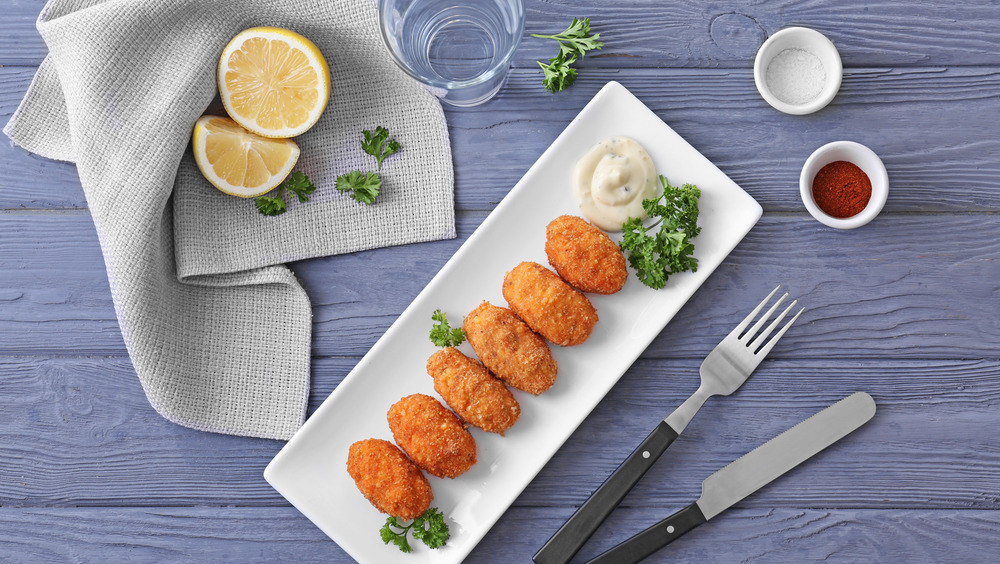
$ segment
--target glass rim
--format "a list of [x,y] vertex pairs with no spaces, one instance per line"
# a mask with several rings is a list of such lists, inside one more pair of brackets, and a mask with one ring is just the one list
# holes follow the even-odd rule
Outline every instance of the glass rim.
[[396,66],[412,78],[425,85],[436,88],[440,88],[451,91],[474,86],[484,83],[507,71],[524,35],[526,21],[524,4],[523,0],[516,0],[520,9],[518,14],[518,32],[508,53],[502,61],[492,67],[487,71],[471,79],[460,81],[438,80],[418,75],[404,62],[391,46],[389,36],[383,21],[384,5],[390,0],[377,0],[378,26],[383,45]]

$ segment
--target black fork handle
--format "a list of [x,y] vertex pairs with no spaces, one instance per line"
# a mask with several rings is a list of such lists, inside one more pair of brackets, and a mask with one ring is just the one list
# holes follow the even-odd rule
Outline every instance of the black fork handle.
[[568,563],[640,479],[678,436],[677,432],[663,420],[615,471],[566,522],[533,557],[535,564],[563,564]]
[[677,512],[609,550],[590,561],[586,564],[631,564],[639,562],[700,524],[706,522],[706,518],[696,503]]

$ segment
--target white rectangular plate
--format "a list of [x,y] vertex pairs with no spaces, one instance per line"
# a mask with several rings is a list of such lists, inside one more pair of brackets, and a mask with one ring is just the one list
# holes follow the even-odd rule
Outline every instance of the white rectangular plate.
[[[654,338],[761,217],[761,206],[617,82],[608,83],[567,127],[496,208],[265,469],[264,476],[271,485],[359,562],[460,563]],[[519,421],[502,437],[471,428],[477,443],[478,462],[469,472],[455,479],[430,478],[435,505],[447,516],[452,536],[446,546],[433,551],[416,541],[413,553],[405,554],[381,541],[378,531],[386,519],[363,498],[345,469],[350,444],[371,437],[393,440],[386,421],[386,410],[403,396],[419,392],[437,397],[424,366],[436,349],[428,339],[433,310],[443,309],[454,326],[483,300],[506,306],[500,289],[505,273],[524,260],[548,264],[544,252],[545,226],[561,214],[580,215],[570,185],[570,173],[577,159],[596,143],[614,134],[633,138],[647,149],[658,170],[675,184],[694,183],[701,189],[699,224],[703,230],[695,240],[699,271],[671,276],[665,289],[651,290],[631,275],[622,292],[609,296],[590,295],[600,319],[588,341],[574,348],[551,347],[559,368],[555,386],[538,397],[514,391],[523,411]],[[467,343],[460,348],[472,355]]]

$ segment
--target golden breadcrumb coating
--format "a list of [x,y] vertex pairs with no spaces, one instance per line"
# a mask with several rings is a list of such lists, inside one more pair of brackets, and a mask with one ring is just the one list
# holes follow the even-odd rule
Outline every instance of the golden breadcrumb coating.
[[596,310],[583,294],[575,290],[552,271],[535,262],[523,262],[505,275],[502,290],[511,310],[532,329],[550,341],[561,346],[571,346],[583,343],[589,336],[598,319]]
[[398,401],[388,410],[388,423],[397,444],[418,466],[435,476],[453,478],[465,472],[476,463],[476,443],[460,419],[433,397],[423,394],[413,394]]
[[456,348],[448,347],[437,352],[427,361],[427,372],[434,380],[435,389],[445,401],[464,421],[485,431],[497,433],[501,435],[516,422],[520,414],[520,406],[509,390],[479,362],[468,357]]
[[433,498],[431,488],[427,479],[416,466],[391,442],[373,438],[356,442],[350,446],[347,464],[347,469],[360,491],[380,512],[408,520],[418,517],[428,509]]
[[627,271],[625,258],[618,246],[600,229],[592,225],[580,217],[565,215],[555,219],[547,225],[545,249],[549,262],[560,276],[571,285],[581,291],[602,294],[612,294],[621,290],[627,279]]
[[463,326],[467,339],[481,361],[493,374],[514,388],[536,395],[550,388],[555,382],[557,367],[546,342],[508,309],[495,306],[485,301],[466,317]]

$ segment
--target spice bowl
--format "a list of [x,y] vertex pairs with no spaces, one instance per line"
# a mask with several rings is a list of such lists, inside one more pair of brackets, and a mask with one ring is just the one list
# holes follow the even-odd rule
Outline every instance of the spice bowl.
[[789,27],[781,30],[767,39],[757,52],[754,64],[754,80],[759,93],[770,106],[786,114],[799,115],[814,113],[829,104],[838,92],[842,81],[843,68],[839,52],[833,43],[821,33],[813,29],[801,27]]
[[[827,226],[839,229],[853,229],[865,225],[877,216],[883,208],[888,196],[888,175],[884,165],[876,153],[862,144],[850,141],[836,141],[822,146],[814,151],[805,162],[800,174],[800,194],[806,208],[813,217]],[[854,165],[867,176],[871,186],[870,198],[864,208],[850,217],[836,217],[825,212],[818,203],[813,191],[814,181],[821,170],[829,164],[845,161]]]

